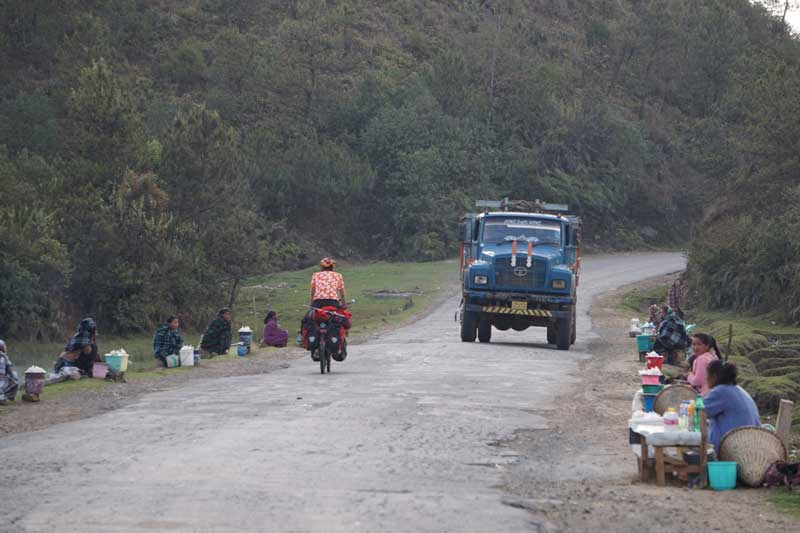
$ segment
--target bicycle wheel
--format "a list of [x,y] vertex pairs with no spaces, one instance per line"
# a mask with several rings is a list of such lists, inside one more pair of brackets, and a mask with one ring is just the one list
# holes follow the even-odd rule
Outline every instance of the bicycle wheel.
[[320,370],[321,374],[325,374],[326,368],[326,364],[329,357],[324,342],[320,342],[319,352]]
[[330,373],[331,369],[331,361],[332,357],[329,351],[326,351],[327,368],[327,372]]

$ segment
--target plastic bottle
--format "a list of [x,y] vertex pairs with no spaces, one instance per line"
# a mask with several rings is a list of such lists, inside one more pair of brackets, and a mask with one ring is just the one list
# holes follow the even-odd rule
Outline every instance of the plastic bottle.
[[695,403],[694,418],[694,431],[699,432],[700,430],[701,412],[705,409],[702,397],[698,396]]
[[695,404],[694,402],[688,401],[687,410],[687,428],[691,431],[695,431],[694,426]]
[[684,431],[688,428],[688,409],[689,401],[682,401],[679,410],[679,419],[678,426],[679,430]]
[[675,410],[671,406],[664,415],[664,421],[665,431],[678,431],[678,415]]

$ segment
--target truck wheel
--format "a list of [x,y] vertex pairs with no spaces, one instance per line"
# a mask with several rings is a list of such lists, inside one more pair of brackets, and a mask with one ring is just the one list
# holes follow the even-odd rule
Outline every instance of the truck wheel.
[[572,333],[572,314],[566,318],[560,319],[558,320],[557,331],[556,345],[559,350],[569,350]]
[[572,311],[571,322],[571,340],[569,344],[574,345],[576,341],[576,322],[577,324],[576,315],[576,309],[573,305]]
[[478,325],[478,340],[482,343],[489,343],[491,339],[492,331],[492,326],[488,319],[483,319],[479,320]]
[[474,342],[476,339],[477,327],[479,318],[476,312],[464,311],[463,314],[461,324],[461,338],[462,342]]
[[548,326],[547,329],[547,343],[550,344],[556,344],[557,330],[557,326],[553,325],[554,326]]

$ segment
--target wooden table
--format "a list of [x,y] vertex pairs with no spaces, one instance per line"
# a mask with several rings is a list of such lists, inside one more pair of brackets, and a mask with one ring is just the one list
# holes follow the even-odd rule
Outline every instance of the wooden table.
[[694,474],[700,474],[700,488],[707,487],[707,421],[705,411],[701,411],[701,445],[684,445],[678,444],[656,445],[648,444],[646,435],[638,433],[641,445],[640,468],[640,480],[646,483],[649,479],[649,446],[654,446],[654,461],[657,486],[666,486],[666,469],[664,453],[664,447],[679,447],[697,450],[699,455],[699,465],[682,464],[669,466],[671,470],[683,475]]

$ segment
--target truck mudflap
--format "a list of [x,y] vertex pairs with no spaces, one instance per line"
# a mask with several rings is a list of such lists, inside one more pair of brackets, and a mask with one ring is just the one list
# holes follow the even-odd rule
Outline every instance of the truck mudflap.
[[469,304],[465,306],[467,311],[477,312],[491,314],[500,314],[507,315],[526,316],[544,318],[554,318],[558,319],[571,317],[571,311],[555,311],[540,309],[514,309],[510,307],[494,306],[484,306],[473,304]]

